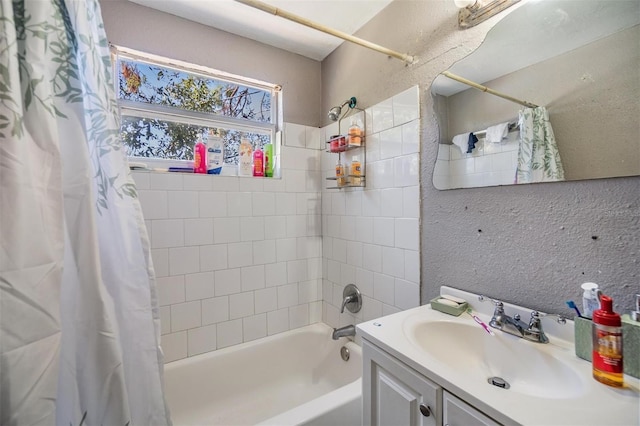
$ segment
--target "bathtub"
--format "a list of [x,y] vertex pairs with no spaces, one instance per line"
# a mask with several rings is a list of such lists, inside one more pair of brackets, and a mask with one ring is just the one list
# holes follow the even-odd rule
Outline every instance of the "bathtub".
[[[334,425],[338,426],[361,425],[361,391],[362,355],[359,346],[345,338],[335,341],[331,339],[332,328],[322,323],[312,325],[231,347],[165,364],[165,392],[174,425]],[[340,352],[344,345],[350,350],[349,361],[343,361]]]

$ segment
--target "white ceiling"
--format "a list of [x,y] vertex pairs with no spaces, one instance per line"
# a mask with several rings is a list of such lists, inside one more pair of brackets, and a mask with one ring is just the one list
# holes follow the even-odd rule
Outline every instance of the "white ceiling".
[[[342,43],[341,39],[250,7],[232,0],[129,0],[135,3],[165,12],[228,32],[248,38],[317,60],[321,61]],[[348,33],[352,35],[393,0],[261,0],[266,3],[320,24]]]

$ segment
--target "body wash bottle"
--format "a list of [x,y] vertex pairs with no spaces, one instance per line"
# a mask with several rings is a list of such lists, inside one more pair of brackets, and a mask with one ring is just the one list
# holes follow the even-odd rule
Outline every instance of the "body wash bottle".
[[194,173],[206,174],[207,172],[206,147],[204,143],[199,137],[194,147]]
[[612,306],[613,301],[610,297],[603,295],[600,300],[602,307],[593,313],[593,341],[592,364],[592,373],[594,378],[604,384],[615,387],[622,387],[624,383],[623,374],[623,349],[621,319],[620,315],[614,312]]
[[246,139],[241,139],[238,151],[239,156],[238,165],[238,176],[253,176],[253,149],[251,143]]

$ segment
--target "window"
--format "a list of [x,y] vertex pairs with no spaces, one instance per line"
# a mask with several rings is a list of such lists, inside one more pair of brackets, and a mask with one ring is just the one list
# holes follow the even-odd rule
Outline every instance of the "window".
[[199,66],[113,46],[115,73],[118,77],[116,90],[121,119],[121,136],[131,158],[155,167],[191,166],[193,158],[193,147],[199,137],[206,139],[211,130],[217,132],[225,141],[224,163],[231,171],[238,162],[238,149],[241,139],[248,139],[252,144],[254,149],[263,148],[264,144],[274,143],[276,162],[280,150],[275,138],[281,127],[281,92],[279,86],[236,76]]

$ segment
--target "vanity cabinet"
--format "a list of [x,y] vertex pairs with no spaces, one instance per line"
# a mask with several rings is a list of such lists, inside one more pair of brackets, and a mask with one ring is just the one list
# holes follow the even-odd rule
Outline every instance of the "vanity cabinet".
[[441,406],[442,388],[418,374],[391,356],[364,340],[363,345],[363,365],[364,369],[363,382],[363,424],[374,426],[396,426],[400,425],[415,426],[437,426],[442,424]]
[[363,424],[374,426],[459,426],[480,425],[495,426],[500,424],[433,382],[368,341],[363,339]]
[[480,426],[499,426],[500,424],[473,407],[447,391],[443,391],[443,425],[454,426],[465,426],[469,425]]

